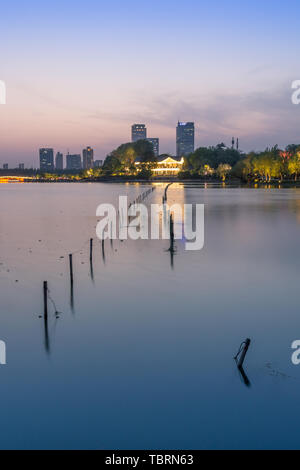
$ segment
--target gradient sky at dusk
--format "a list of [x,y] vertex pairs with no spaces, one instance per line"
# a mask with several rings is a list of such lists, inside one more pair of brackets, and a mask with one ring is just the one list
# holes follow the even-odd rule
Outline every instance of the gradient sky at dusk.
[[140,0],[32,1],[13,1],[1,3],[0,20],[1,59],[0,66],[0,79],[7,83],[7,105],[0,105],[0,163],[38,165],[38,148],[48,146],[64,152],[78,153],[87,145],[94,146],[96,158],[102,158],[119,144],[130,140],[130,125],[135,122],[147,123],[149,137],[160,137],[162,152],[175,152],[175,129],[177,120],[191,120],[196,122],[196,145],[212,145],[222,141],[230,145],[232,135],[239,136],[243,150],[260,149],[276,144],[300,143],[300,107],[291,104],[291,82],[300,78],[298,51],[300,0],[232,0],[188,1],[153,0],[147,2]]

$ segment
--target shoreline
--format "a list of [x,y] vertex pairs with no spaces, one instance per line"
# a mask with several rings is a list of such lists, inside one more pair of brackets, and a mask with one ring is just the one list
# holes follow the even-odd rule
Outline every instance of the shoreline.
[[19,176],[11,175],[11,181],[2,181],[0,176],[0,184],[32,183],[35,184],[39,183],[43,184],[64,183],[68,184],[97,183],[107,183],[132,184],[136,183],[141,184],[163,183],[161,184],[173,183],[203,185],[212,185],[219,186],[224,188],[233,186],[243,188],[251,188],[256,189],[260,188],[295,189],[300,188],[300,181],[285,181],[281,182],[277,181],[265,182],[245,182],[239,179],[234,178],[224,181],[216,179],[208,179],[194,178],[190,179],[168,178],[153,178],[148,180],[144,179],[116,177],[107,177],[96,179],[89,179],[73,180],[63,179],[59,180],[39,179],[40,180],[32,179],[28,179],[23,176]]

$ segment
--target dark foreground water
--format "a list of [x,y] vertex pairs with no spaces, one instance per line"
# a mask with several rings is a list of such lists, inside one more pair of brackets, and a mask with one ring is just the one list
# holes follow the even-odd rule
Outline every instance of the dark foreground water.
[[[113,449],[225,449],[300,448],[299,427],[300,366],[291,363],[291,342],[300,338],[300,190],[218,188],[176,184],[169,189],[169,203],[205,203],[205,248],[198,252],[186,252],[182,242],[177,240],[172,270],[167,241],[105,242],[104,257],[100,241],[95,238],[96,206],[102,202],[116,202],[118,194],[128,194],[130,201],[150,186],[145,185],[91,184],[13,184],[0,186],[0,338],[7,343],[7,365],[0,366],[0,388],[1,414],[0,449],[56,448]],[[252,384],[246,387],[232,359],[246,336],[253,340],[245,362],[245,371]],[[55,307],[49,302],[49,330],[46,338],[43,318],[42,282],[47,279]],[[68,255],[74,252],[74,310],[70,305]],[[146,203],[160,202],[164,185],[158,186]],[[88,240],[95,237],[93,271],[91,276]]]

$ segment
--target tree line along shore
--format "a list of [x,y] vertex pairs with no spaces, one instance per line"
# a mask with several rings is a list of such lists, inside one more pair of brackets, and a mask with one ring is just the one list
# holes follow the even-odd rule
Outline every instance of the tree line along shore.
[[[29,181],[48,182],[60,182],[100,181],[147,180],[193,180],[216,181],[232,181],[237,180],[243,183],[285,183],[296,184],[300,175],[300,145],[292,144],[283,149],[276,146],[257,152],[244,153],[233,148],[227,147],[222,143],[212,147],[199,147],[192,153],[184,157],[184,163],[175,175],[154,176],[154,170],[158,164],[150,142],[142,140],[134,143],[127,143],[121,145],[107,156],[102,167],[78,171],[63,170],[52,173],[44,173],[38,170],[1,170],[0,176],[7,174],[12,175],[23,175],[25,180],[34,177]],[[140,165],[135,165],[138,159]],[[168,157],[168,154],[159,157]]]

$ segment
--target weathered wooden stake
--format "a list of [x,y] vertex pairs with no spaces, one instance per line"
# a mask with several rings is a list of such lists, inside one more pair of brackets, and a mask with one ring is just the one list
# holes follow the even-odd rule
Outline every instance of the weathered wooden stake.
[[173,216],[171,213],[170,218],[170,250],[174,251],[174,225]]
[[92,263],[93,251],[93,239],[90,239],[90,260]]
[[103,262],[105,265],[105,248],[104,239],[102,239],[102,256]]
[[70,276],[71,288],[73,285],[73,263],[72,254],[69,254],[69,258],[70,272]]
[[44,281],[43,285],[44,303],[44,318],[47,319],[48,315],[48,292],[47,281]]
[[239,359],[238,364],[237,364],[239,369],[241,369],[243,365],[244,360],[250,345],[251,341],[248,337],[245,341],[244,346]]

